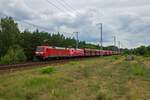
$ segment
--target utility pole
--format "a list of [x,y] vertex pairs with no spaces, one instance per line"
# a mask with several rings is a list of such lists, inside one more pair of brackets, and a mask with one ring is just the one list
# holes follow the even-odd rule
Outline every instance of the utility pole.
[[118,41],[118,51],[120,54],[121,50],[121,43],[122,42]]
[[78,47],[79,43],[79,35],[78,37],[79,32],[74,32],[72,33],[76,34],[76,49],[78,49],[79,45]]
[[114,38],[114,46],[116,46],[116,36],[112,37]]
[[114,38],[114,51],[116,51],[116,36],[112,37]]
[[102,23],[98,23],[97,25],[99,25],[100,33],[100,49],[103,50],[103,27]]

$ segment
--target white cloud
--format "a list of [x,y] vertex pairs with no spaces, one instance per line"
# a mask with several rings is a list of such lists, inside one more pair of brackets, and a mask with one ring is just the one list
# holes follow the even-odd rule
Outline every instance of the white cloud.
[[[88,0],[90,1],[84,0],[77,1],[73,0],[66,0],[66,2],[69,2],[74,9],[75,7],[79,13],[80,11],[80,15],[76,15],[73,10],[70,14],[74,14],[75,15],[71,17],[68,13],[66,13],[63,7],[54,0],[50,0],[63,10],[62,12],[58,9],[47,3],[46,0],[40,1],[42,0],[1,0],[0,3],[0,12],[7,15],[14,17],[17,19],[21,20],[25,20],[31,23],[48,28],[51,31],[71,32],[76,31],[80,31],[80,35],[79,35],[81,40],[84,40],[89,42],[98,43],[99,39],[99,32],[98,27],[95,25],[100,22],[103,23],[103,27],[104,41],[112,41],[112,36],[116,35],[118,38],[118,40],[122,41],[122,45],[123,43],[125,48],[126,47],[130,48],[139,46],[139,44],[143,44],[147,45],[150,44],[150,14],[148,13],[150,10],[150,0],[104,0]],[[104,43],[107,44],[113,44],[111,43]]]

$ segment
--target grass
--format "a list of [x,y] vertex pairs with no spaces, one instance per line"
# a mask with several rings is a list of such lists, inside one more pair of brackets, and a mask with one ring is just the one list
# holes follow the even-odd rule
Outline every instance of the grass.
[[139,66],[139,64],[137,62],[135,65],[134,63],[132,67],[131,65],[131,72],[135,75],[142,75],[140,76],[144,75],[144,70],[143,66]]
[[41,71],[41,73],[46,74],[50,74],[54,72],[55,70],[56,69],[50,66],[43,68],[39,71]]
[[84,60],[78,61],[74,61],[67,64],[59,64],[42,68],[39,68],[21,71],[10,73],[0,75],[0,100],[148,100],[150,97],[150,65],[149,58],[138,57],[133,61],[126,61],[124,56],[113,56],[111,57],[107,57],[91,58]]

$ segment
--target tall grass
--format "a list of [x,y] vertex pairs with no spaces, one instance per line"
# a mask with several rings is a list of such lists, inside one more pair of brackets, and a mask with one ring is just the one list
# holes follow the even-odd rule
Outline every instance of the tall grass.
[[16,72],[13,74],[8,74],[1,76],[0,74],[0,100],[55,100],[126,100],[130,99],[149,100],[150,95],[149,94],[149,87],[150,89],[149,80],[149,74],[146,69],[149,69],[148,65],[143,65],[136,59],[133,61],[127,61],[119,57],[115,57],[111,57],[99,58],[88,59],[84,61],[75,61],[65,64],[49,66],[42,68],[32,69],[31,71],[27,70],[22,72]]
[[144,75],[144,67],[139,65],[140,64],[134,64],[131,66],[131,70],[132,74],[136,75],[140,75],[140,76]]

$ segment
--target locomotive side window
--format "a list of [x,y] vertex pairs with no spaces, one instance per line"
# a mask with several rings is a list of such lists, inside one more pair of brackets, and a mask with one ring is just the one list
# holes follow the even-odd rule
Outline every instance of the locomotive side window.
[[39,52],[43,51],[45,49],[42,47],[37,47],[36,51]]

